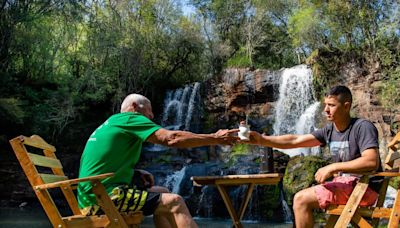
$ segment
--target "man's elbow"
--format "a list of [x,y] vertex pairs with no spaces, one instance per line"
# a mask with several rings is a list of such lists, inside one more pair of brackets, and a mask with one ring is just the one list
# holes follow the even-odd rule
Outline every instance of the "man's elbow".
[[176,148],[182,147],[181,144],[182,146],[183,137],[178,133],[180,132],[171,132],[164,140],[166,145],[170,147],[178,147]]
[[377,171],[379,167],[379,160],[377,159],[373,159],[369,160],[369,161],[365,163],[366,167],[367,170],[368,168],[368,171]]

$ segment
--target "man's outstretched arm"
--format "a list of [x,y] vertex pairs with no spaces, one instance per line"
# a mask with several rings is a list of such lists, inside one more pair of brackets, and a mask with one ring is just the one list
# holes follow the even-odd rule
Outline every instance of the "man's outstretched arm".
[[168,130],[161,128],[148,137],[146,141],[153,143],[173,147],[183,148],[204,146],[209,145],[219,145],[217,144],[226,145],[231,145],[239,141],[239,139],[235,133],[238,132],[238,129],[220,130],[215,133],[207,134],[196,134],[191,132],[185,131],[174,131]]
[[284,149],[289,149],[303,147],[311,147],[318,146],[321,144],[312,134],[298,135],[294,135],[290,134],[278,136],[272,136],[262,135],[257,132],[251,130],[250,135],[250,140],[246,142],[247,141],[242,141],[245,143],[258,145],[275,148]]

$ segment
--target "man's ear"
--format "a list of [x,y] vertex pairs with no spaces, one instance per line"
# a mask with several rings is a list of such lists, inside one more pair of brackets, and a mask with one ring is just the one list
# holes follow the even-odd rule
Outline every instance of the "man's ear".
[[131,104],[131,107],[136,111],[138,107],[138,104],[134,102]]
[[351,109],[351,102],[348,102],[348,101],[344,103],[345,108],[349,110]]

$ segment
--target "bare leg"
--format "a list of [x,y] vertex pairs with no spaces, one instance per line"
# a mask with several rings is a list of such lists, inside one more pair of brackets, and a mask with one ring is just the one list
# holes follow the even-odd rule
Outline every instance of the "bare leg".
[[[162,193],[160,203],[155,211],[154,216],[155,214],[155,222],[157,227],[168,227],[189,228],[197,228],[198,226],[194,221],[182,197],[176,194],[170,193]],[[164,225],[167,221],[169,225]]]
[[[156,227],[165,228],[170,228],[177,227],[173,217],[171,213],[154,213],[153,218],[154,223]],[[169,189],[165,187],[161,186],[153,186],[150,188],[146,190],[149,192],[166,193],[170,193]]]
[[168,213],[154,213],[153,218],[153,222],[154,220],[155,227],[160,228],[175,228],[177,227],[172,215]]
[[313,213],[313,209],[315,209],[319,208],[318,200],[315,193],[314,189],[312,187],[299,191],[294,197],[294,203],[293,208],[295,216],[295,220],[296,228],[312,228],[314,224]]

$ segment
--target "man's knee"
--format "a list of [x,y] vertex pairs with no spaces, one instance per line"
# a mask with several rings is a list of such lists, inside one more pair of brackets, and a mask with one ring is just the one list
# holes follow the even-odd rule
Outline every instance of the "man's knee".
[[163,193],[161,196],[161,201],[160,206],[169,211],[170,212],[174,213],[177,212],[183,208],[181,207],[186,207],[185,203],[183,199],[180,195],[171,193]]
[[294,196],[293,201],[293,205],[294,209],[305,206],[305,194],[301,191],[299,192],[297,192]]
[[317,198],[312,188],[308,188],[303,190],[302,190],[295,194],[293,201],[293,208],[294,210],[304,208],[317,208],[319,207]]

